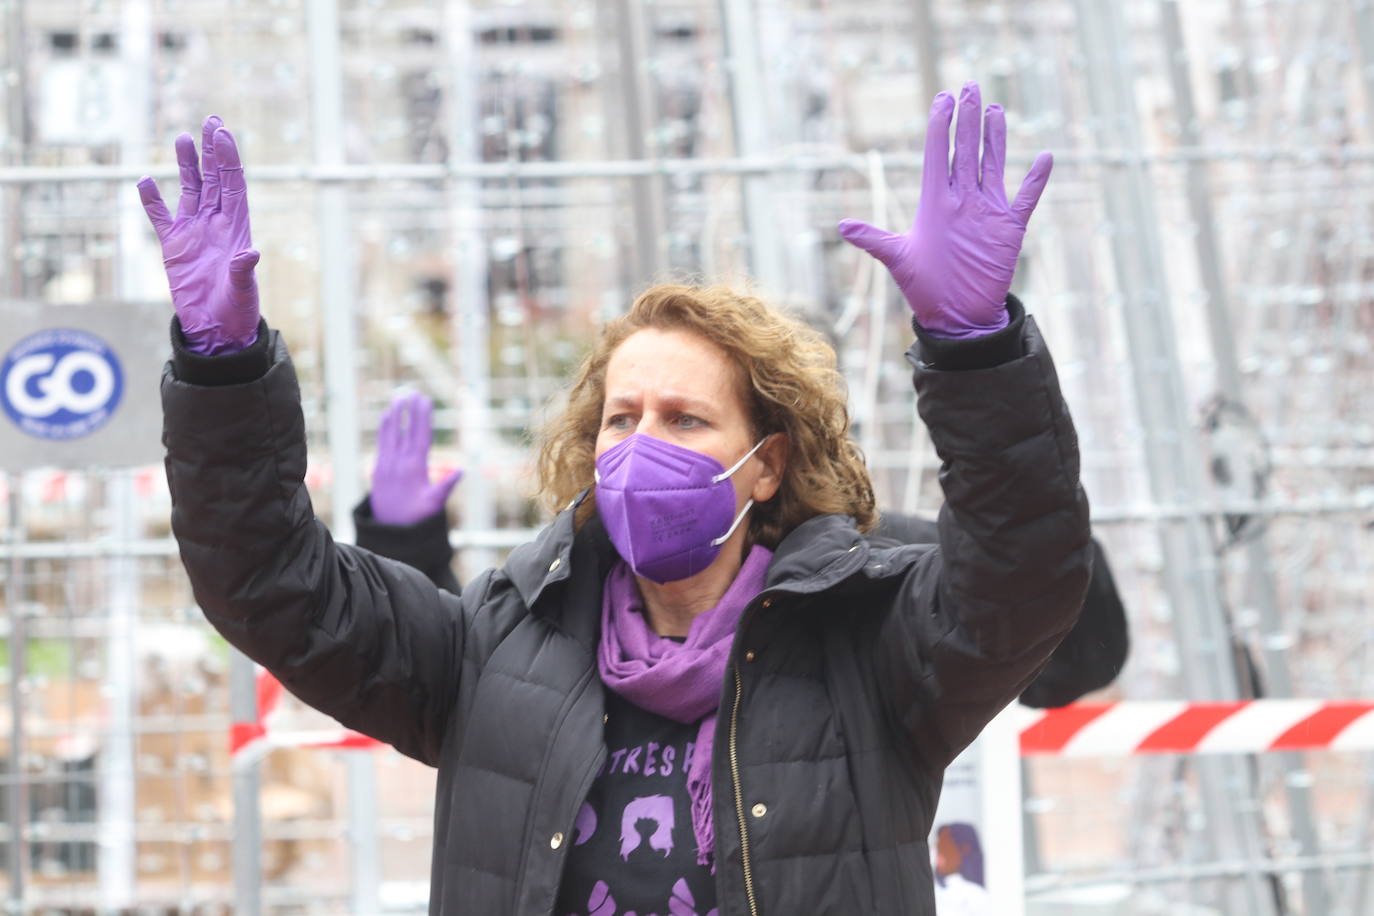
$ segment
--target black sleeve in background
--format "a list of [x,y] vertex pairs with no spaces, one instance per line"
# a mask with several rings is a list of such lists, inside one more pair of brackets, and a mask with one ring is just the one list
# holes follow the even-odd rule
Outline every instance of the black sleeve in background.
[[902,544],[939,544],[937,521],[903,513],[882,511],[877,525],[871,537],[882,538]]
[[939,337],[931,334],[913,319],[912,325],[918,339],[917,351],[921,362],[929,368],[940,370],[965,370],[990,368],[1024,356],[1022,337],[1026,317],[1023,304],[1015,296],[1008,294],[1006,304],[1009,321],[1005,328],[984,336],[961,340]]
[[272,333],[264,321],[260,319],[255,342],[241,352],[208,357],[189,350],[178,319],[171,319],[172,365],[175,376],[180,381],[195,385],[213,387],[243,384],[262,378],[272,365]]
[[1020,697],[1021,703],[1034,708],[1051,708],[1068,705],[1090,692],[1104,688],[1113,682],[1123,667],[1129,651],[1129,631],[1125,612],[1102,545],[1093,539],[1093,570],[1080,618],[1051,656],[1046,666]]
[[442,510],[412,525],[390,525],[377,521],[372,512],[369,497],[365,496],[353,510],[357,545],[378,555],[404,563],[422,572],[438,587],[457,595],[461,593],[461,587],[450,566],[454,552],[448,538],[447,514]]
[[[1068,705],[1090,692],[1104,688],[1114,681],[1124,665],[1129,649],[1129,632],[1125,613],[1103,546],[1094,537],[1092,573],[1080,618],[1054,651],[1045,667],[1022,693],[1019,701],[1033,708],[1051,708]],[[905,544],[938,543],[938,527],[935,521],[901,513],[883,512],[874,536]]]

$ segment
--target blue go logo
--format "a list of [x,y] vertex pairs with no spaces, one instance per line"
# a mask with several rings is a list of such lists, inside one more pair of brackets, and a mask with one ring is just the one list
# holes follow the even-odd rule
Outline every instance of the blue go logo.
[[12,421],[23,431],[35,437],[53,440],[76,440],[97,430],[109,420],[121,400],[124,384],[123,372],[115,353],[101,339],[90,333],[75,329],[55,328],[41,331],[25,338],[11,348],[0,365],[0,405]]

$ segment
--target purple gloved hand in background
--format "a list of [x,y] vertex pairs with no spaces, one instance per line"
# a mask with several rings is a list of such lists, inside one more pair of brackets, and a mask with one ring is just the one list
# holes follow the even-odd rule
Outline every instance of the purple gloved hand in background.
[[401,526],[414,524],[438,512],[443,508],[449,494],[462,476],[462,470],[455,470],[435,484],[429,481],[428,454],[432,439],[432,401],[418,392],[405,392],[395,396],[381,419],[378,437],[378,451],[369,498],[373,516],[384,524]]
[[202,126],[202,170],[197,164],[193,138],[184,132],[174,141],[182,183],[177,216],[172,218],[153,179],[145,176],[137,183],[141,200],[161,244],[173,304],[189,349],[204,356],[238,352],[255,343],[259,321],[259,301],[254,271],[260,253],[252,248],[245,180],[235,140],[216,115],[208,117]]
[[1052,155],[1043,151],[1035,160],[1014,201],[1008,202],[1003,181],[1006,140],[1005,116],[999,105],[989,105],[984,119],[981,179],[978,156],[981,96],[978,84],[969,82],[961,91],[952,169],[948,164],[949,136],[955,101],[948,92],[940,92],[932,103],[925,148],[921,197],[914,224],[907,234],[891,234],[859,221],[846,219],[839,224],[839,232],[849,242],[873,255],[888,268],[923,328],[935,336],[960,339],[985,335],[1004,328],[1008,321],[1005,305],[1026,227],[1047,181],[1053,164]]

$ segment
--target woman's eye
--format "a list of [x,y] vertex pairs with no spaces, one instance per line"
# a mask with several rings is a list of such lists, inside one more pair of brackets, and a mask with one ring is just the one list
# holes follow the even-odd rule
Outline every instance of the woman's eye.
[[630,419],[628,415],[620,414],[608,418],[605,424],[606,428],[610,429],[621,430],[628,428],[630,424]]
[[680,428],[691,429],[704,425],[704,421],[692,415],[680,415],[677,419],[677,423]]

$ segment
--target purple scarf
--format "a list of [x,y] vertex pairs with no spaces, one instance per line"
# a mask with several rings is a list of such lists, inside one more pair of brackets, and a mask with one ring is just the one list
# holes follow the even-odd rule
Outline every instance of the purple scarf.
[[687,781],[698,864],[713,867],[714,828],[712,815],[711,762],[719,699],[735,631],[743,608],[762,590],[772,553],[764,547],[754,546],[717,606],[693,619],[685,643],[656,635],[649,626],[633,573],[622,560],[610,571],[603,590],[602,628],[598,656],[601,679],[606,686],[637,706],[680,723],[701,722]]

